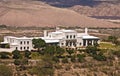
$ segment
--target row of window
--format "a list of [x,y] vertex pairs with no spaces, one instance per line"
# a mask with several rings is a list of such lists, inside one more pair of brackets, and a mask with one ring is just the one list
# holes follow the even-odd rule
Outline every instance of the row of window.
[[67,35],[66,38],[68,39],[71,38],[69,39],[75,38],[75,35]]
[[[20,47],[20,50],[29,50],[29,47]],[[16,47],[16,50],[18,50],[18,47]]]
[[29,44],[29,41],[20,41],[20,44]]
[[29,47],[20,47],[20,50],[29,50]]

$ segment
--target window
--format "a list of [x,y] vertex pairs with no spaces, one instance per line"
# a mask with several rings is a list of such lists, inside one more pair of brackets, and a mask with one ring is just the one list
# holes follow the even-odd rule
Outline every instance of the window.
[[20,50],[22,50],[22,47],[20,47]]
[[27,47],[27,50],[29,50],[29,47]]
[[24,51],[26,48],[27,47],[24,47]]
[[75,34],[74,37],[75,39]]
[[16,50],[18,50],[18,47],[16,47]]
[[68,39],[69,36],[67,34],[66,38]]
[[70,38],[72,38],[72,35],[70,35]]
[[22,41],[20,41],[20,44],[22,44]]
[[27,41],[27,44],[29,44],[29,41]]
[[72,42],[70,42],[70,46],[72,46]]

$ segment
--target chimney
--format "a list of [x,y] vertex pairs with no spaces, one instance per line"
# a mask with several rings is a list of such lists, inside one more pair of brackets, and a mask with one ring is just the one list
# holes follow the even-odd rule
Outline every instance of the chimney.
[[61,29],[58,27],[56,27],[56,31],[59,31]]
[[44,30],[44,37],[47,37],[47,30]]
[[85,34],[88,34],[88,28],[85,28]]

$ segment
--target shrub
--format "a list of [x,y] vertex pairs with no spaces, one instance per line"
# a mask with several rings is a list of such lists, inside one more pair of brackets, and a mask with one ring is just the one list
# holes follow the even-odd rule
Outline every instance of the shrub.
[[120,57],[120,51],[116,51],[112,53],[118,57]]
[[78,61],[81,62],[85,61],[84,57],[86,56],[83,54],[78,54],[77,57],[78,57]]
[[58,69],[62,69],[62,65],[58,65],[60,64],[54,66],[56,67],[54,68]]
[[68,58],[66,57],[62,59],[63,64],[64,63],[68,63]]
[[57,62],[55,63],[59,62],[59,58],[55,56],[53,57],[53,61]]
[[75,56],[71,56],[71,60],[72,62],[76,62],[76,57]]
[[21,63],[22,62],[18,59],[15,59],[14,62],[15,65],[20,65]]
[[40,54],[37,52],[32,52],[31,55],[31,59],[39,59],[40,58]]
[[25,56],[26,58],[30,58],[31,52],[27,50],[25,52]]
[[5,65],[0,65],[0,76],[13,76],[13,72],[11,68]]
[[72,56],[70,55],[74,53],[74,50],[66,50],[69,55]]
[[3,59],[8,59],[10,55],[10,53],[6,52],[1,52],[0,54],[0,58]]
[[19,59],[21,56],[20,51],[16,50],[15,50],[12,52],[13,56],[14,59]]
[[106,61],[107,58],[101,53],[100,53],[96,55],[93,55],[93,58],[99,61]]

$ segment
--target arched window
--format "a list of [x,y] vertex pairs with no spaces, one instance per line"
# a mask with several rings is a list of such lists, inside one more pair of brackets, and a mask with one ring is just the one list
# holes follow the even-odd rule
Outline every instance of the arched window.
[[68,39],[69,37],[67,34],[66,38]]
[[72,35],[70,35],[70,38],[72,38]]
[[27,50],[29,50],[29,47],[27,47]]
[[22,41],[20,41],[20,44],[22,44]]
[[29,41],[27,41],[27,44],[29,44]]
[[75,39],[75,34],[74,37]]
[[27,47],[24,47],[24,51],[26,48]]
[[22,47],[20,47],[20,50],[22,50]]

